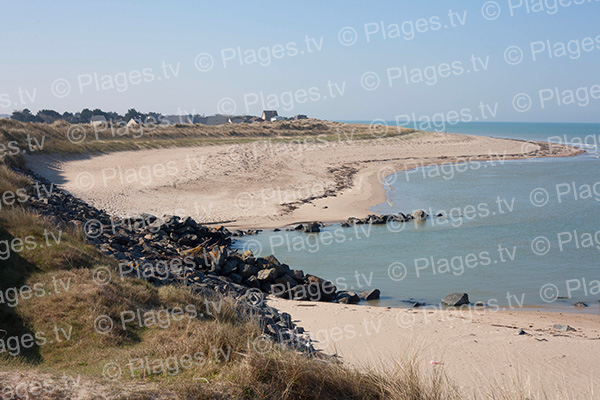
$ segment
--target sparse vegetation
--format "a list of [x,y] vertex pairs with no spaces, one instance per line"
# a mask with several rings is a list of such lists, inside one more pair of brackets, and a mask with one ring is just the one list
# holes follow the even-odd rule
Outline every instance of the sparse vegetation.
[[[309,119],[305,120],[272,122],[247,124],[201,125],[181,125],[115,126],[103,125],[95,127],[89,124],[75,125],[59,120],[51,124],[37,123],[25,123],[13,120],[0,120],[0,143],[12,142],[18,144],[19,148],[40,153],[50,153],[57,152],[67,154],[105,152],[172,147],[183,147],[208,145],[245,143],[260,140],[283,141],[302,140],[323,141],[372,139],[378,137],[387,137],[407,136],[416,130],[406,128],[388,127],[387,131],[373,131],[369,125],[352,124]],[[6,150],[7,156],[12,156],[15,163],[21,154],[12,155]]]

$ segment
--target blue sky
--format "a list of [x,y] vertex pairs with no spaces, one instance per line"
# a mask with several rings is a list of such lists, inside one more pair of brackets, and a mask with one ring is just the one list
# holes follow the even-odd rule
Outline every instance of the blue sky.
[[[307,1],[291,4],[279,2],[177,2],[111,1],[1,2],[3,21],[1,28],[2,72],[0,76],[0,114],[27,107],[35,111],[44,108],[73,111],[87,107],[124,112],[129,108],[166,113],[189,112],[204,114],[223,112],[259,114],[263,108],[277,108],[281,115],[305,114],[323,119],[356,120],[453,117],[497,121],[600,122],[600,74],[600,2],[577,0],[584,4],[535,0],[503,0],[495,2],[479,1],[405,1],[339,2]],[[550,58],[547,40],[554,52]]]

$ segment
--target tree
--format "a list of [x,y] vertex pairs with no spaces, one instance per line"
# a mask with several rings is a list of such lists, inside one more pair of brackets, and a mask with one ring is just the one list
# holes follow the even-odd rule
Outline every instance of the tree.
[[134,109],[129,109],[127,113],[125,114],[124,119],[126,121],[133,119],[138,121],[141,120],[142,114],[137,111]]
[[92,111],[87,108],[84,108],[79,115],[79,122],[82,123],[89,123],[93,115]]
[[49,124],[61,118],[61,115],[57,112],[53,110],[46,109],[42,110],[41,110],[37,113],[37,117],[41,118],[44,122]]
[[21,111],[14,111],[11,117],[11,119],[12,119],[23,122],[43,122],[43,119],[37,116],[33,115],[29,109],[25,109]]

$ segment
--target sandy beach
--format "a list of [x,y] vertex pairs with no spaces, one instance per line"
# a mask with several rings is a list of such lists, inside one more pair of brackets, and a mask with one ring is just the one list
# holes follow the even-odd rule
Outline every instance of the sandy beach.
[[[328,354],[337,354],[342,361],[363,369],[392,370],[398,363],[415,359],[425,374],[440,368],[465,396],[471,398],[484,397],[494,389],[502,388],[510,395],[506,398],[522,398],[515,394],[520,392],[524,398],[575,399],[598,399],[600,387],[600,368],[597,363],[600,356],[600,328],[597,315],[538,311],[533,310],[493,311],[473,308],[461,310],[435,310],[424,308],[409,309],[292,301],[270,298],[268,303],[277,309],[290,313],[299,326],[303,326],[314,341],[314,347]],[[553,329],[554,324],[569,325],[574,331],[565,332]],[[519,335],[521,328],[526,333]]]
[[573,148],[557,145],[550,147],[529,142],[444,133],[417,133],[403,136],[370,140],[353,140],[343,136],[334,141],[307,137],[288,142],[264,140],[241,144],[119,152],[89,157],[32,156],[28,158],[28,166],[83,200],[114,215],[129,216],[141,213],[188,215],[203,223],[219,223],[231,228],[274,228],[309,221],[336,222],[352,217],[363,217],[369,214],[369,208],[385,201],[384,177],[399,171],[410,170],[424,165],[470,161],[487,161],[498,164],[509,159],[545,156],[566,156],[578,153]]

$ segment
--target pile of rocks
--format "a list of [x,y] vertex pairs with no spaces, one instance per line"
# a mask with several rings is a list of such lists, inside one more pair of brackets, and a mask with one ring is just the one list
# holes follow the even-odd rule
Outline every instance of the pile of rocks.
[[[265,332],[281,341],[297,338],[298,328],[291,321],[290,316],[265,305],[263,300],[267,292],[285,299],[319,301],[338,301],[342,303],[355,303],[359,295],[338,293],[335,285],[331,282],[280,263],[274,256],[256,258],[250,250],[241,254],[230,247],[233,234],[223,227],[209,227],[199,224],[191,218],[181,218],[170,215],[160,218],[148,214],[122,219],[110,215],[103,210],[99,210],[55,186],[43,177],[27,171],[33,183],[28,189],[28,202],[37,212],[67,225],[82,227],[89,243],[98,247],[103,253],[117,259],[121,276],[133,276],[147,280],[157,285],[176,283],[186,285],[195,293],[211,296],[219,294],[244,300],[263,323]],[[319,232],[321,223],[308,224],[306,232]],[[234,236],[256,233],[258,231],[237,231]],[[376,297],[372,296],[362,297],[369,300]],[[307,344],[300,341],[301,348]]]
[[402,213],[381,215],[371,214],[364,218],[359,218],[351,217],[346,221],[342,223],[342,227],[349,227],[353,225],[369,224],[378,225],[386,224],[389,222],[407,222],[412,220],[417,221],[421,221],[426,219],[429,217],[427,213],[421,209],[410,214],[406,214]]

